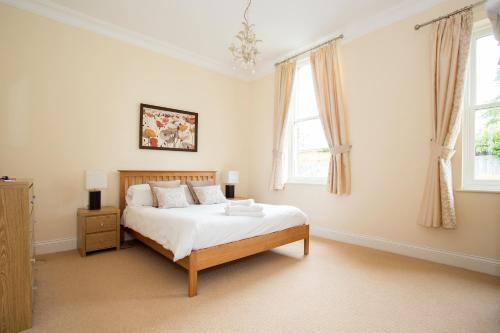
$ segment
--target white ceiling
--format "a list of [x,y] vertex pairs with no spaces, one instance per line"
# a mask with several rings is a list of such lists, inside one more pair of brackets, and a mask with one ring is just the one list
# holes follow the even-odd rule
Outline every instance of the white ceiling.
[[[123,39],[129,39],[137,44],[175,55],[179,58],[230,74],[251,79],[251,74],[233,70],[232,57],[227,49],[233,37],[241,28],[242,15],[247,1],[243,0],[0,0],[45,15]],[[441,0],[253,0],[249,15],[250,22],[256,25],[255,29],[258,37],[263,40],[259,47],[261,55],[257,70],[257,76],[269,72],[274,62],[340,33],[344,33],[348,40],[368,31],[435,5]]]

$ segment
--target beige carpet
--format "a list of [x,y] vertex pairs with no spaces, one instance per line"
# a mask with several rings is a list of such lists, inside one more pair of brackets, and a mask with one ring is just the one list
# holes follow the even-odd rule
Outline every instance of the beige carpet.
[[199,276],[199,295],[194,298],[187,298],[187,275],[185,271],[136,242],[132,248],[119,251],[109,251],[82,258],[74,251],[42,256],[36,265],[37,290],[35,294],[34,325],[30,332],[366,332],[500,332],[500,279],[478,273],[368,249],[320,239],[312,239],[310,256],[303,258],[301,242],[202,272]]

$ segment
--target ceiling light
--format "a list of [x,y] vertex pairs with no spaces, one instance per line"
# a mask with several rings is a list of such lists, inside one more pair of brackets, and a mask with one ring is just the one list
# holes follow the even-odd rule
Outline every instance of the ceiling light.
[[235,68],[237,63],[241,66],[246,70],[251,70],[252,74],[256,73],[255,72],[255,67],[257,59],[257,55],[259,54],[256,44],[263,41],[256,38],[256,35],[254,31],[254,24],[249,24],[247,17],[247,13],[251,4],[251,0],[249,0],[243,16],[244,20],[242,23],[244,29],[240,31],[235,35],[235,41],[230,45],[229,49],[233,57],[233,60],[235,64]]

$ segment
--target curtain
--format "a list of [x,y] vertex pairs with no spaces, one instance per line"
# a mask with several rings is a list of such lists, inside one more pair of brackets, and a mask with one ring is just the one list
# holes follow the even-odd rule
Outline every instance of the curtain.
[[[493,33],[496,39],[500,46],[500,0],[487,0],[486,3],[486,9],[487,15],[491,23],[493,29]],[[498,60],[498,65],[500,65],[500,57]]]
[[330,159],[328,178],[328,189],[331,193],[338,194],[350,194],[351,188],[350,153],[351,146],[348,139],[346,112],[343,102],[342,87],[340,72],[339,57],[337,42],[335,41],[315,51],[310,56],[310,61],[312,68],[315,93],[321,121],[331,154]]
[[487,15],[492,25],[494,35],[497,41],[500,43],[500,0],[487,0],[486,5],[486,7]]
[[440,227],[451,229],[456,228],[456,219],[453,194],[451,162],[457,137],[460,131],[461,104],[466,66],[469,52],[472,29],[472,13],[470,9],[462,13],[439,21],[433,24],[433,32],[432,39],[433,43],[432,58],[433,82],[433,104],[432,123],[433,127],[430,158],[423,198],[417,223],[427,227]]
[[272,171],[271,178],[271,182],[270,186],[271,190],[281,190],[284,188],[283,169],[283,151],[288,113],[292,90],[296,65],[295,60],[277,65],[275,71],[274,104],[274,126],[273,149]]

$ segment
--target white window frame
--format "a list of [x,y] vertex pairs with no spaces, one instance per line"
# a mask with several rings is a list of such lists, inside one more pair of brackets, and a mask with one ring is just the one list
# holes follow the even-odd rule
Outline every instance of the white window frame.
[[[295,176],[295,171],[297,162],[296,159],[298,155],[294,132],[295,130],[295,124],[315,119],[319,119],[319,115],[305,118],[296,121],[294,115],[295,111],[293,106],[297,104],[293,101],[298,97],[292,93],[288,117],[286,142],[287,146],[285,155],[287,180],[286,183],[304,184],[323,185],[327,184],[327,176],[323,177],[301,177]],[[298,60],[296,64],[296,74],[300,67],[309,64],[309,57],[305,57]],[[309,151],[316,151],[314,150],[306,150]]]
[[482,110],[495,107],[500,107],[500,102],[496,102],[478,105],[473,105],[472,101],[476,101],[476,72],[475,74],[476,50],[475,43],[480,38],[492,34],[492,28],[487,20],[476,24],[472,35],[471,48],[466,85],[464,93],[462,132],[462,183],[461,190],[466,191],[500,192],[500,180],[480,180],[474,179],[475,138],[475,111]]

